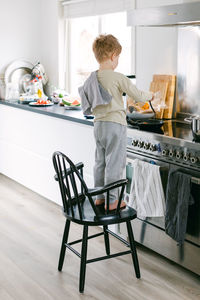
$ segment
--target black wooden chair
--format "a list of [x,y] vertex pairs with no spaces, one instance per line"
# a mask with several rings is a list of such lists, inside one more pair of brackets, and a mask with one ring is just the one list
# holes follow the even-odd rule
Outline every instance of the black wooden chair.
[[[81,259],[80,268],[79,290],[82,294],[84,290],[86,268],[86,264],[131,253],[135,271],[136,277],[140,279],[140,272],[134,238],[130,220],[136,219],[136,211],[132,208],[127,206],[126,208],[120,210],[120,204],[123,197],[125,187],[127,183],[127,179],[120,180],[102,187],[91,189],[88,188],[83,178],[83,163],[74,164],[67,156],[60,152],[54,152],[53,157],[53,162],[56,173],[55,178],[59,183],[60,190],[63,204],[63,211],[66,221],[62,242],[58,266],[58,270],[61,271],[63,266],[66,248],[70,250],[74,253]],[[100,235],[104,235],[106,256],[104,256],[92,259],[87,259],[87,243],[89,239],[99,236]],[[83,234],[82,239],[71,242],[68,242],[68,238],[70,226],[70,222],[74,222],[83,225]],[[118,239],[131,249],[114,254],[110,254],[109,234],[110,234]],[[129,240],[130,244],[125,240],[113,232],[108,229],[108,225],[113,224],[121,223],[126,222]],[[115,211],[109,211],[109,191],[116,188],[121,188],[118,206]],[[106,200],[107,207],[105,211],[104,205],[96,206],[92,197],[103,193],[107,195]],[[88,226],[99,226],[103,226],[103,231],[97,234],[88,237]],[[71,245],[82,242],[81,254],[76,251]]]

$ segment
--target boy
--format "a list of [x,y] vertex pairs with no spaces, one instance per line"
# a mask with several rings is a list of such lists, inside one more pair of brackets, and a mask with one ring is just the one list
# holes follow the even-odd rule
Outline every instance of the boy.
[[[91,74],[79,91],[81,98],[83,112],[85,115],[94,114],[94,133],[96,144],[94,175],[94,186],[99,187],[121,179],[126,165],[126,114],[122,96],[123,92],[137,101],[151,101],[154,95],[150,92],[143,92],[137,89],[125,75],[114,71],[118,64],[119,56],[121,52],[122,48],[119,42],[112,34],[107,35],[101,35],[94,40],[93,47],[93,52],[99,64],[99,70]],[[117,208],[118,200],[118,190],[110,190],[110,200],[109,209],[113,210]],[[94,204],[100,205],[105,203],[105,195],[99,195]],[[120,208],[127,206],[123,200]]]

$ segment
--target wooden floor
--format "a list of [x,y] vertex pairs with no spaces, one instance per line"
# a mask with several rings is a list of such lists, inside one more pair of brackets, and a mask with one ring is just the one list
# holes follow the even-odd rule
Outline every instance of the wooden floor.
[[[58,258],[65,219],[62,214],[60,207],[2,175],[0,175],[0,300],[60,300],[75,299],[134,300],[187,300],[200,299],[200,281],[197,276],[154,253],[138,246],[138,252],[142,278],[139,280],[135,278],[130,255],[124,256],[87,265],[85,290],[85,294],[79,294],[78,290],[79,272],[79,258],[72,253],[68,251],[62,273],[57,271]],[[100,255],[106,255],[102,236],[95,239],[89,240],[88,256],[91,258]],[[72,225],[70,233],[70,240],[80,238],[82,231],[82,227],[78,225]],[[116,253],[125,247],[121,242],[111,237],[111,252]],[[92,228],[88,233],[100,232],[100,228]]]

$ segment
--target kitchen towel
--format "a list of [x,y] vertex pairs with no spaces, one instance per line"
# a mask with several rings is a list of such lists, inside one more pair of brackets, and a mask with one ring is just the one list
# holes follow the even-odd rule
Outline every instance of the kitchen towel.
[[152,217],[160,217],[164,216],[165,212],[165,199],[160,174],[160,166],[136,159],[135,159],[133,163],[133,173],[130,191],[129,201],[128,205],[134,208],[137,212],[137,216],[141,218]]
[[187,224],[188,210],[188,206],[194,203],[194,200],[191,194],[191,175],[180,172],[182,171],[173,170],[169,172],[167,188],[166,199],[166,207],[165,226],[165,230],[167,234],[180,244],[183,244],[185,236]]
[[78,88],[79,93],[81,98],[81,105],[83,112],[84,115],[91,115],[94,108],[100,105],[104,105],[109,104],[112,99],[112,96],[102,87],[97,78],[97,71],[93,72],[92,72],[88,79],[85,81],[84,85]]

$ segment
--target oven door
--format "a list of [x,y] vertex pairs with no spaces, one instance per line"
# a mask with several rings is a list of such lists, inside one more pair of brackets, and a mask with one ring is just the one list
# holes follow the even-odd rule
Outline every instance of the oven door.
[[[188,167],[189,168],[182,168],[181,171],[190,174],[196,178],[197,180],[192,183],[192,194],[195,201],[194,205],[189,206],[187,228],[185,239],[185,243],[181,246],[177,246],[177,242],[175,241],[165,233],[164,221],[164,217],[160,218],[146,218],[146,220],[142,220],[138,218],[134,221],[134,228],[135,240],[139,243],[152,250],[194,272],[200,275],[199,253],[200,237],[200,187],[199,183],[200,177],[200,172],[194,171]],[[180,170],[180,166],[174,164],[166,163],[161,160],[153,159],[150,156],[136,153],[127,151],[127,161],[126,172],[128,181],[127,192],[126,196],[128,196],[130,192],[130,188],[132,177],[134,176],[133,163],[136,158],[143,161],[149,162],[153,162],[160,166],[161,176],[164,191],[166,196],[166,189],[169,170],[172,168],[176,168]],[[126,228],[122,226],[119,228],[121,234],[125,237],[127,237]]]
[[[128,182],[126,190],[126,194],[125,198],[127,201],[130,193],[130,190],[132,178],[134,174],[133,167],[133,162],[137,157],[137,159],[151,163],[154,163],[160,166],[161,179],[165,196],[166,196],[166,190],[169,170],[176,169],[184,173],[190,174],[194,179],[192,182],[191,192],[194,200],[194,204],[188,207],[188,213],[187,226],[185,240],[186,240],[200,246],[200,172],[195,171],[188,168],[187,169],[173,164],[168,164],[159,160],[150,158],[150,157],[137,154],[131,152],[127,152],[126,175]],[[165,217],[156,217],[152,218],[148,217],[143,221],[142,231],[140,237],[140,242],[142,242],[145,231],[146,224],[150,224],[162,229],[165,230]]]
[[[127,180],[128,178],[128,183],[126,189],[126,194],[125,198],[128,203],[132,178],[134,174],[133,165],[134,160],[137,159],[147,162],[155,164],[160,166],[160,172],[162,184],[164,192],[165,196],[166,195],[166,191],[167,183],[169,168],[169,164],[158,160],[157,159],[153,159],[145,155],[146,156],[141,155],[131,152],[127,152],[126,174],[126,176]],[[150,217],[146,217],[145,220],[143,218],[142,221],[153,224],[163,229],[165,228],[165,226],[164,217],[156,217],[152,218]]]

